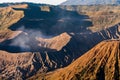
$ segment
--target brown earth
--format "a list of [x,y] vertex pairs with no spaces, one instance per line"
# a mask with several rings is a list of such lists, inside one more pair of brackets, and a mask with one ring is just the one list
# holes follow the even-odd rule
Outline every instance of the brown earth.
[[47,48],[52,49],[59,51],[65,46],[68,44],[71,38],[71,36],[66,33],[64,33],[60,35],[49,39],[40,38],[36,38],[39,42],[38,46],[39,44],[39,46]]
[[[47,31],[46,28],[48,28],[51,32],[61,34],[54,37],[47,39],[42,38],[34,36],[31,38],[35,38],[36,41],[38,41],[38,44],[31,46],[34,47],[38,46],[43,48],[56,49],[53,52],[45,51],[42,53],[34,51],[35,52],[28,52],[30,51],[14,53],[8,52],[1,50],[0,63],[1,64],[0,77],[3,79],[25,79],[37,73],[41,74],[35,76],[36,79],[36,76],[42,78],[40,77],[41,75],[44,77],[48,71],[52,71],[58,68],[60,68],[68,65],[73,61],[91,48],[96,44],[103,40],[110,39],[119,39],[120,35],[119,18],[120,13],[119,12],[119,7],[114,7],[114,9],[106,10],[102,7],[98,9],[98,11],[95,10],[99,7],[97,7],[90,8],[91,10],[87,12],[89,7],[88,6],[86,10],[86,11],[78,12],[79,14],[80,15],[84,17],[82,14],[89,16],[89,21],[92,21],[93,25],[93,26],[90,25],[84,28],[78,27],[82,24],[79,21],[83,17],[76,16],[76,12],[72,12],[67,11],[67,13],[71,14],[72,13],[72,16],[78,17],[76,21],[75,22],[79,23],[81,24],[77,24],[77,26],[71,26],[76,24],[73,22],[68,25],[67,27],[65,24],[63,28],[62,25],[63,23],[68,24],[67,22],[68,22],[75,18],[64,18],[57,19],[57,23],[60,22],[60,25],[56,24],[56,16],[57,10],[56,12],[51,12],[55,10],[54,9],[48,6],[43,6],[36,9],[36,7],[35,6],[21,5],[12,5],[14,6],[4,7],[0,8],[0,44],[6,45],[10,45],[8,43],[4,44],[4,42],[13,40],[17,37],[21,37],[19,35],[23,34],[27,34],[28,38],[31,34],[25,32],[21,30],[11,30],[10,28],[14,23],[17,28],[18,28],[19,24],[20,26],[24,24],[29,28],[31,27],[30,23],[31,23],[33,28],[30,29],[33,29],[40,24],[38,23],[43,23],[41,24],[46,26],[42,29]],[[117,65],[117,61],[115,57],[119,53],[115,54],[116,49],[114,50],[118,45],[119,47],[119,41],[107,41],[100,43],[97,48],[97,46],[88,52],[73,63],[67,68],[63,69],[50,73],[47,74],[46,79],[64,79],[62,78],[69,79],[79,79],[79,77],[84,78],[82,79],[87,78],[94,79],[92,78],[99,79],[99,76],[96,76],[96,74],[101,74],[101,70],[104,69],[105,70],[104,72],[106,77],[101,76],[106,79],[107,75],[111,76],[110,78],[116,79],[119,77],[114,76],[113,73],[118,76],[119,72],[116,72],[118,68],[114,66],[116,63]],[[112,58],[109,57],[111,54],[115,56],[110,56],[114,59],[113,61],[113,65],[111,64],[108,65],[107,61]],[[108,74],[107,71],[106,66],[111,66],[111,72],[112,74]],[[86,28],[91,29],[93,32],[91,32],[87,33]],[[70,35],[66,33],[62,33],[66,31],[70,31]],[[55,22],[54,28],[49,27]],[[85,34],[80,32],[85,28]],[[96,55],[97,51],[100,51],[99,56]],[[104,61],[102,60],[98,60],[97,58],[101,58],[103,57]],[[37,16],[35,11],[34,13],[34,10],[39,11]],[[75,32],[71,33],[72,29],[79,32]],[[103,43],[103,52],[101,46]],[[54,16],[55,17],[54,22],[53,20],[52,22]],[[36,42],[32,42],[31,45],[35,43]],[[107,54],[104,52],[108,50]],[[93,68],[93,70],[91,73],[91,68]],[[95,31],[100,31],[98,32],[92,33],[94,32]],[[30,38],[29,38],[29,40],[34,40]],[[94,71],[95,75],[92,75]],[[83,7],[82,7],[83,9],[87,7]],[[62,12],[60,8],[60,11],[58,12]],[[29,15],[31,11],[33,12]],[[51,24],[46,24],[49,22]],[[35,23],[37,23],[37,24],[35,27]],[[101,9],[104,9],[104,10],[101,11]],[[50,21],[48,18],[49,15]],[[14,9],[12,8],[16,8],[16,10]],[[51,13],[52,15],[53,17],[51,17]],[[10,48],[11,50],[14,48]],[[94,59],[96,57],[95,62]],[[94,65],[96,65],[95,67],[94,69]],[[48,16],[44,15],[47,14]],[[40,11],[41,14],[39,14]],[[87,60],[86,58],[87,55]],[[83,65],[78,65],[81,64]],[[114,69],[113,66],[115,67]],[[87,71],[86,69],[87,66]],[[85,74],[88,73],[90,74]],[[80,76],[83,75],[82,77]]]
[[[58,67],[58,66],[62,66],[66,64],[57,63],[59,62],[62,62],[62,60],[58,60],[56,61],[54,58],[56,58],[60,56],[52,56],[51,55],[47,49],[44,53],[36,52],[26,52],[16,53],[12,53],[0,50],[0,78],[3,79],[26,79],[26,78],[31,76],[37,72],[42,73],[43,73],[48,70],[53,68],[54,69]],[[45,48],[53,49],[55,50],[54,53],[57,53],[59,51],[68,44],[71,38],[67,33],[64,33],[60,35],[49,39],[37,38],[38,41],[40,41],[38,45],[39,45]],[[14,39],[12,35],[9,39],[8,37],[9,40],[11,38]],[[68,59],[67,61],[67,57],[65,61],[67,62],[70,60]],[[17,35],[16,33],[14,36],[14,38],[16,34]],[[32,42],[31,44],[33,44]],[[55,57],[53,58],[51,57]]]
[[67,6],[61,6],[61,8],[69,11],[76,11],[80,14],[83,14],[89,16],[90,20],[90,22],[91,20],[93,25],[88,28],[89,29],[93,32],[96,32],[102,30],[106,28],[108,28],[114,25],[119,23],[120,22],[119,17],[120,19],[119,15],[120,17],[120,6],[105,5],[101,5],[91,6],[80,6],[82,5],[74,6],[69,5]]
[[54,72],[50,72],[41,76],[42,75],[36,75],[29,80],[32,80],[38,79],[41,80],[43,79],[48,80],[119,80],[120,78],[120,51],[119,53],[120,49],[119,50],[120,46],[120,41],[118,40],[107,40],[105,41],[104,41],[100,43],[86,53],[71,64],[67,67],[53,71]]
[[12,31],[7,28],[9,27],[20,20],[20,19],[24,17],[24,15],[23,11],[18,11],[14,10],[10,7],[2,7],[4,8],[0,8],[0,42],[5,41],[3,40],[11,39],[18,35],[18,34],[22,32],[20,31]]

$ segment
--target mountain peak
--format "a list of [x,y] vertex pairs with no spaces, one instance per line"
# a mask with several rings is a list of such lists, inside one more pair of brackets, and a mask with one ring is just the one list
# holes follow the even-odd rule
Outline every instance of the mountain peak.
[[77,1],[71,0],[67,0],[67,1],[62,3],[62,5],[119,5],[120,4],[120,0],[75,0]]
[[72,64],[65,68],[60,69],[56,71],[48,73],[48,74],[45,78],[50,80],[54,80],[54,79],[58,80],[62,79],[61,80],[65,79],[63,80],[80,80],[78,79],[85,80],[118,80],[120,79],[119,74],[120,76],[119,72],[120,66],[119,67],[120,60],[119,55],[120,57],[120,41],[118,40],[108,40],[104,41],[100,43],[93,48],[85,54],[72,63]]

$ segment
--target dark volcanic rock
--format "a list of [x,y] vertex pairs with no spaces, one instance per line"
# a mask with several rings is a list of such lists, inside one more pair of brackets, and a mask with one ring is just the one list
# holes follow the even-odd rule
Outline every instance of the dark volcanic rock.
[[91,80],[95,79],[96,80],[118,80],[120,79],[119,74],[120,76],[119,70],[120,72],[120,67],[119,65],[120,61],[119,54],[120,56],[119,50],[120,52],[120,41],[118,40],[108,40],[104,41],[100,43],[96,46],[94,47],[86,53],[71,64],[67,67],[60,69],[57,70],[53,72],[51,72],[45,75],[44,77],[39,75],[39,74],[30,79],[30,80],[37,79],[43,80],[41,79],[50,80],[61,80],[59,79],[64,80],[87,80],[87,79]]

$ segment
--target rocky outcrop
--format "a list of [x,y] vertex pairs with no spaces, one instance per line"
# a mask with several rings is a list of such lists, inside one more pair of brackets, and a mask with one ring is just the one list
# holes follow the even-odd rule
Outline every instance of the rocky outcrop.
[[71,38],[71,36],[66,33],[62,33],[64,34],[60,34],[60,35],[49,39],[37,38],[36,38],[39,42],[38,46],[39,45],[41,47],[52,49],[57,50],[55,51],[60,51],[62,48],[68,44]]
[[22,11],[18,11],[14,10],[10,7],[3,7],[1,8],[0,9],[0,42],[2,42],[9,39],[15,38],[17,35],[21,33],[21,31],[14,31],[8,30],[8,26],[9,27],[18,21],[22,18],[24,17],[24,12]]
[[40,6],[41,11],[51,12],[50,11],[50,7],[48,6]]
[[0,8],[0,29],[2,30],[6,29],[18,21],[22,18],[24,17],[24,12],[22,11],[18,11],[14,10],[10,7],[3,7],[5,8]]

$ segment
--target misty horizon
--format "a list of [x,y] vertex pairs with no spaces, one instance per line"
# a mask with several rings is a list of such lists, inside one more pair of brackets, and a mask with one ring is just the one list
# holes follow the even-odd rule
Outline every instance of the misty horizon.
[[1,0],[0,3],[14,3],[25,2],[29,2],[36,3],[45,4],[58,5],[66,1],[67,0],[59,0],[55,1],[49,0],[39,0],[41,1],[35,0],[16,0],[18,1],[10,0],[12,1],[6,0]]

